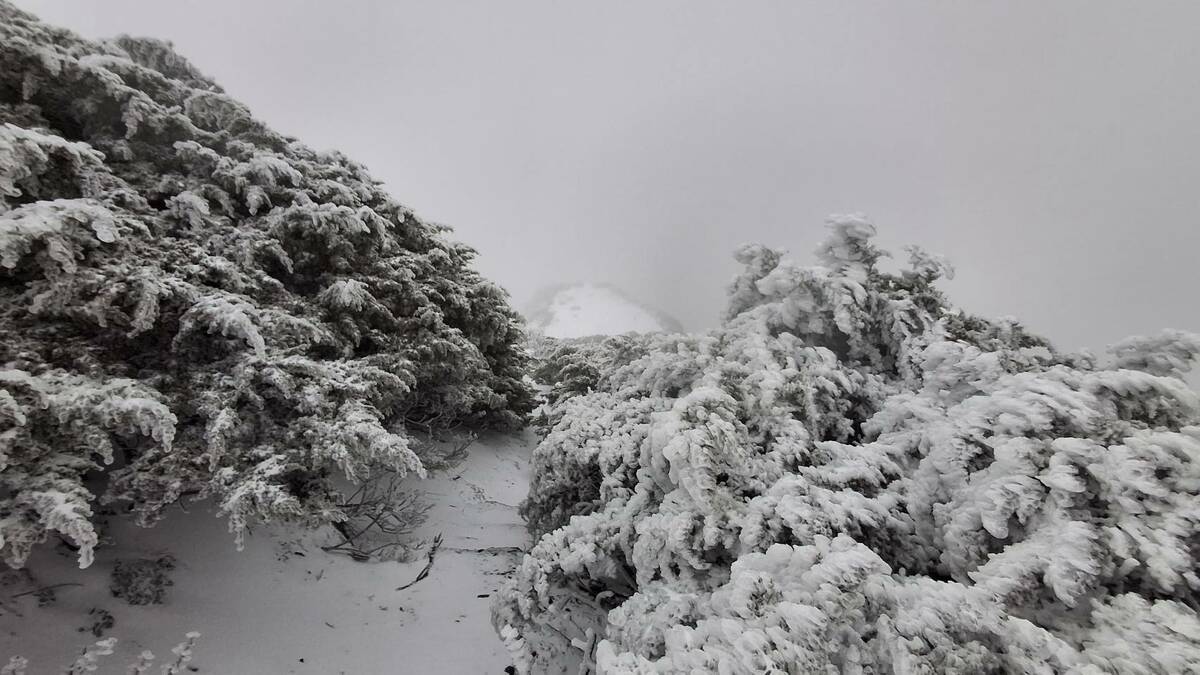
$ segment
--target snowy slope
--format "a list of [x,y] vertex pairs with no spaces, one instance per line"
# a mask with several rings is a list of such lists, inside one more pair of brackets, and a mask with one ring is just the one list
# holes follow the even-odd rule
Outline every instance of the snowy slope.
[[614,287],[605,284],[583,283],[547,289],[540,293],[525,314],[530,325],[549,337],[560,338],[572,338],[596,335],[610,335],[632,332],[678,331],[682,328],[677,321],[661,312],[648,308]]
[[[103,659],[100,673],[120,673],[145,648],[164,658],[189,630],[202,632],[192,664],[200,674],[281,673],[380,675],[395,673],[503,673],[511,661],[490,625],[489,602],[501,579],[510,572],[528,540],[515,507],[527,490],[530,436],[492,436],[473,445],[463,464],[410,485],[423,491],[433,507],[418,536],[428,540],[441,533],[443,539],[428,576],[405,590],[395,590],[415,579],[428,560],[422,553],[411,563],[361,563],[319,550],[331,537],[282,527],[255,529],[242,552],[236,551],[224,522],[202,503],[175,513],[152,530],[114,522],[122,548],[99,548],[94,566],[78,570],[73,557],[42,546],[29,568],[37,570],[35,580],[20,572],[6,572],[0,595],[0,665],[16,653],[30,658],[30,674],[55,673],[96,637],[85,630],[94,622],[93,607],[111,612],[116,623],[105,635],[119,638],[116,655]],[[115,557],[148,557],[170,552],[178,561],[166,605],[131,606],[109,594],[107,581]],[[59,588],[55,603],[40,608],[33,595],[12,596],[44,585],[81,582],[84,586]]]

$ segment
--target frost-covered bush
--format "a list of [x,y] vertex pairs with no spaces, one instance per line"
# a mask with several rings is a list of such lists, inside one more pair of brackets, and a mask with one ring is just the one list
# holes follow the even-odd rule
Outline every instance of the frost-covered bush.
[[[98,672],[105,657],[111,656],[118,641],[116,638],[106,638],[84,648],[73,662],[60,671],[65,675],[82,675],[86,673]],[[184,641],[172,648],[173,658],[163,663],[159,671],[163,675],[180,675],[195,669],[188,666],[193,657],[193,651],[201,634],[194,631],[186,634]],[[124,671],[130,675],[144,675],[152,670],[156,656],[150,651],[145,650],[140,653],[135,662],[130,664]],[[12,656],[6,665],[0,668],[0,675],[25,675],[29,666],[29,660],[20,656]]]
[[95,498],[126,504],[145,525],[184,495],[213,496],[239,538],[248,521],[272,517],[320,523],[340,519],[334,473],[360,480],[377,468],[418,473],[423,469],[407,432],[460,426],[493,427],[517,424],[530,406],[521,325],[504,292],[471,269],[473,250],[445,239],[445,228],[424,222],[390,197],[362,167],[336,152],[317,152],[264,126],[163,42],[125,37],[95,43],[44,24],[0,1],[0,551],[13,566],[23,564],[32,546],[56,531],[80,550],[80,563],[89,564],[97,538],[90,519]]
[[852,215],[831,219],[831,235],[818,251],[820,266],[804,267],[767,248],[749,245],[736,254],[747,270],[733,282],[725,324],[707,335],[618,338],[574,350],[587,356],[540,373],[558,397],[545,412],[547,431],[534,456],[534,478],[523,510],[538,541],[493,605],[493,620],[521,672],[543,672],[578,663],[605,673],[996,672],[1173,673],[1193,670],[1200,659],[1200,398],[1180,379],[1200,354],[1200,337],[1178,332],[1121,342],[1106,362],[1087,354],[1063,354],[1011,321],[986,321],[952,308],[935,285],[951,268],[916,248],[905,272],[885,273],[871,223]]

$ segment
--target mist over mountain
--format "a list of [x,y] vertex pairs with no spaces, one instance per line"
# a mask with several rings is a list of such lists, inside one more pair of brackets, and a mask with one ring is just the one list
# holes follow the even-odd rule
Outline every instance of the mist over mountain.
[[786,3],[490,3],[184,2],[0,0],[0,675],[138,673],[757,675],[762,673],[1200,675],[1200,278],[1199,51],[1187,26],[1200,23],[1200,3]]
[[663,311],[649,307],[615,286],[601,283],[583,282],[546,287],[537,293],[524,312],[530,327],[550,337],[571,338],[595,335],[613,335],[631,332],[682,332],[682,326],[678,320]]

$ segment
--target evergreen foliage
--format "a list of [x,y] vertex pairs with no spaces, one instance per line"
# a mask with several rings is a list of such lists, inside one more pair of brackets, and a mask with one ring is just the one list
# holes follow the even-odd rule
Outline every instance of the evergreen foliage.
[[805,267],[768,248],[747,245],[736,253],[746,270],[733,283],[724,326],[705,335],[623,336],[592,344],[560,344],[538,369],[551,393],[524,512],[538,541],[493,604],[493,620],[521,672],[542,672],[572,661],[605,673],[917,672],[1184,673],[1200,662],[1200,398],[1181,378],[1200,356],[1200,337],[1178,332],[1120,342],[1109,360],[1060,352],[1013,321],[986,321],[953,308],[935,285],[951,268],[937,258],[912,248],[907,271],[885,273],[871,224],[858,215],[830,219],[831,234],[818,251],[820,266]]
[[470,268],[474,253],[391,198],[362,167],[337,152],[317,152],[266,127],[162,41],[124,37],[95,43],[42,23],[5,2],[0,2],[0,550],[11,565],[22,565],[34,544],[56,531],[79,547],[81,565],[88,565],[97,539],[89,518],[95,498],[128,504],[141,523],[150,524],[183,495],[214,496],[239,537],[252,519],[286,518],[319,523],[342,518],[331,479],[338,471],[358,481],[379,470],[422,473],[409,431],[518,425],[530,406],[521,323],[503,291]]

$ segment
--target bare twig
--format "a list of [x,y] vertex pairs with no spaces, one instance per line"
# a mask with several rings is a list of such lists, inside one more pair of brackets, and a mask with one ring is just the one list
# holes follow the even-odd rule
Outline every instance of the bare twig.
[[[477,434],[468,431],[460,433],[444,430],[440,432],[431,432],[429,442],[418,452],[427,469],[434,471],[442,471],[451,469],[461,463],[467,456],[467,449],[477,440]],[[440,450],[436,448],[437,443],[446,443],[448,435],[453,442],[452,447],[448,450]]]
[[331,524],[341,538],[341,542],[321,547],[328,552],[343,553],[358,561],[365,561],[374,558],[391,558],[410,551],[410,541],[414,532],[426,519],[430,506],[413,493],[404,491],[401,486],[402,479],[397,473],[388,474],[366,481],[337,506],[345,515],[345,519]]
[[449,547],[445,550],[461,553],[490,553],[494,555],[502,553],[521,554],[527,553],[524,549],[516,546],[498,546],[494,547],[474,548]]
[[432,568],[436,553],[440,546],[442,541],[442,536],[440,532],[434,538],[429,549],[428,556],[428,561],[424,567],[414,580],[396,589],[398,591],[411,587],[428,576]]
[[45,586],[9,596],[14,599],[28,595],[31,595],[46,591],[64,587],[76,587],[81,586],[84,584],[73,582],[66,582]]

